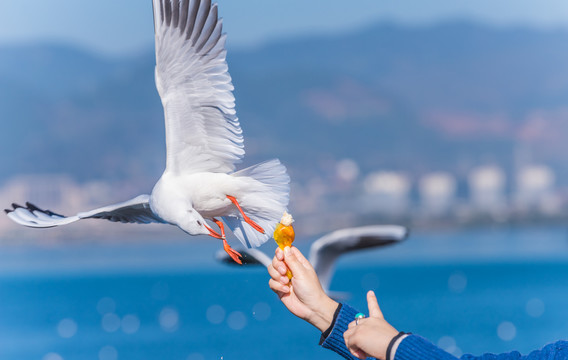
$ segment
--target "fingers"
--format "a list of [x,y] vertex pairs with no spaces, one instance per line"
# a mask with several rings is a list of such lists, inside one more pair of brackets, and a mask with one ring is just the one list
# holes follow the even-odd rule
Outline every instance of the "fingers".
[[367,358],[371,356],[369,356],[364,352],[358,349],[350,349],[350,352],[356,357],[360,359],[367,359]]
[[[356,328],[352,327],[350,323],[350,328],[344,332],[344,338],[346,346],[353,356],[354,356],[360,359],[365,359],[369,357],[366,353],[359,349],[356,344],[357,342]],[[353,326],[355,325],[355,322],[352,322]]]
[[[285,267],[284,270],[284,275],[282,275],[282,271],[276,270],[273,264],[270,264],[267,268],[269,274],[273,280],[279,282],[283,284],[288,284],[289,280],[287,276],[285,276],[286,272]],[[279,267],[281,266],[276,265]]]
[[271,278],[270,280],[269,278],[269,285],[270,289],[279,295],[286,294],[290,292],[290,288],[286,285]]
[[300,251],[299,249],[295,247],[292,247],[290,248],[300,263],[306,268],[312,268],[312,266],[309,262]]
[[284,260],[286,264],[293,274],[298,275],[303,273],[307,267],[303,264],[305,263],[309,264],[309,263],[298,250],[294,247],[291,248],[287,246],[284,250]]
[[284,261],[284,254],[283,250],[278,247],[277,247],[275,251],[275,256],[278,260],[283,261]]
[[287,268],[285,263],[284,262],[280,260],[275,256],[272,261],[272,267],[278,271],[281,275],[286,275]]
[[384,317],[380,308],[375,294],[372,290],[367,293],[367,300],[368,304],[369,314],[370,317],[379,318],[383,319]]

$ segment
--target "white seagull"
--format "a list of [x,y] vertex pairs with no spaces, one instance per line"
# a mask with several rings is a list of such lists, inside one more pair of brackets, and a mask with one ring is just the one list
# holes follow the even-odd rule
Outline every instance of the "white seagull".
[[[341,229],[328,234],[314,241],[310,247],[309,260],[318,276],[323,289],[329,294],[335,294],[335,297],[342,297],[339,293],[330,293],[329,288],[333,276],[335,263],[338,258],[346,253],[373,248],[381,247],[399,242],[407,238],[409,232],[406,227],[395,225],[373,225],[358,227]],[[244,264],[260,264],[267,267],[272,263],[272,258],[268,257],[265,253],[257,249],[250,249],[246,250],[241,250]],[[229,263],[233,262],[223,253],[219,252],[217,255],[217,260]]]
[[[64,225],[83,219],[94,218],[126,223],[165,223],[177,226],[190,235],[209,235],[223,240],[224,251],[236,262],[240,264],[240,254],[229,246],[225,238],[224,223],[247,248],[260,246],[270,237],[286,208],[289,200],[289,177],[284,166],[277,160],[272,160],[237,171],[235,166],[245,155],[242,132],[235,110],[234,88],[228,70],[225,45],[226,35],[222,33],[222,19],[218,18],[217,4],[211,4],[211,0],[153,0],[156,57],[155,82],[164,108],[167,152],[166,168],[150,195],[141,195],[131,200],[66,217],[48,210],[43,210],[27,202],[25,207],[15,204],[5,213],[15,222],[29,227],[44,228]],[[219,225],[220,234],[209,226],[206,219]]]

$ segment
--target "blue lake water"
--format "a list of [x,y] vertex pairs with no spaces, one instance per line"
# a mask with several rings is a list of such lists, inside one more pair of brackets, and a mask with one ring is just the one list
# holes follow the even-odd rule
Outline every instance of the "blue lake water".
[[[0,360],[42,360],[95,359],[103,360],[150,359],[202,360],[207,359],[340,359],[338,355],[320,348],[318,331],[288,313],[267,286],[268,276],[263,268],[240,269],[215,262],[214,254],[221,244],[214,242],[171,241],[160,243],[105,245],[95,244],[42,247],[3,247],[0,256]],[[375,289],[385,317],[398,329],[419,334],[457,354],[518,350],[525,353],[561,338],[568,339],[568,239],[564,228],[506,228],[436,233],[412,234],[405,243],[374,251],[347,255],[338,262],[331,288],[349,295],[348,303],[366,311],[365,291]],[[306,254],[311,240],[300,240],[298,245]],[[275,247],[268,244],[261,248],[269,254]]]

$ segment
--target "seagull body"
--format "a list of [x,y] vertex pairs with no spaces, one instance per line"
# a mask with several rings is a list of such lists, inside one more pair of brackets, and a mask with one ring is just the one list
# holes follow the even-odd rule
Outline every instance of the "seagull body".
[[[211,0],[153,0],[156,53],[155,82],[165,113],[167,158],[165,171],[149,195],[145,194],[124,202],[67,217],[28,203],[25,207],[15,204],[5,212],[13,221],[26,226],[43,228],[64,225],[83,219],[93,218],[130,223],[165,223],[177,226],[190,235],[209,235],[223,240],[224,249],[234,261],[239,262],[240,254],[227,245],[224,228],[225,224],[247,248],[259,246],[267,240],[287,207],[289,196],[289,177],[284,166],[277,160],[271,160],[236,172],[235,164],[240,162],[245,154],[243,137],[239,121],[236,115],[233,88],[226,61],[225,36],[222,32],[222,19],[218,18],[217,4],[211,4]],[[213,221],[220,227],[220,234],[211,228],[205,220]]]

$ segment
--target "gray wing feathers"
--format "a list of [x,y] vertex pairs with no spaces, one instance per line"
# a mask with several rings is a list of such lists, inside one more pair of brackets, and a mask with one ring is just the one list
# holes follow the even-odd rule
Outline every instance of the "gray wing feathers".
[[141,223],[145,224],[154,222],[157,223],[164,223],[164,221],[152,212],[149,203],[150,195],[141,195],[128,201],[112,205],[87,212],[79,213],[77,216],[81,219],[93,218],[104,219],[115,222],[130,223]]
[[4,210],[10,219],[19,224],[30,227],[45,228],[65,225],[83,219],[91,218],[108,220],[113,222],[132,223],[164,223],[164,221],[152,212],[149,205],[149,195],[140,195],[140,196],[122,203],[111,205],[87,212],[80,213],[74,216],[67,217],[53,212],[49,210],[44,210],[28,202],[25,207],[16,204],[12,204],[12,209]]
[[392,225],[376,225],[353,228],[341,229],[324,236],[313,243],[310,249],[309,261],[313,266],[321,282],[324,289],[328,289],[332,278],[334,265],[337,258],[344,254],[349,252],[388,245],[398,241],[404,240],[408,234],[408,229],[402,226]]
[[166,119],[167,169],[179,173],[193,173],[201,171],[220,172],[231,172],[235,170],[235,163],[240,162],[244,154],[244,144],[239,121],[236,115],[232,81],[227,67],[225,44],[226,37],[222,32],[222,20],[218,18],[217,4],[211,5],[211,0],[153,0],[156,37],[156,83],[164,108]]

